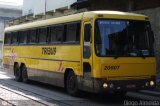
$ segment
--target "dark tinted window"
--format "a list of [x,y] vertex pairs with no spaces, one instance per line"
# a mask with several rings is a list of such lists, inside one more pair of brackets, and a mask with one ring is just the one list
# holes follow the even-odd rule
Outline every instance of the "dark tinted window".
[[57,26],[56,29],[56,41],[58,42],[62,42],[63,40],[64,28],[64,26],[60,25],[62,26]]
[[66,42],[72,42],[79,41],[80,37],[79,39],[80,35],[79,37],[80,33],[80,23],[70,23],[72,24],[67,24],[66,38]]
[[50,27],[50,42],[53,42],[51,43],[56,42],[56,27]]
[[76,41],[80,42],[80,37],[81,27],[81,23],[77,23],[77,27],[76,32],[77,36],[76,34]]
[[37,32],[37,30],[35,29],[31,29],[29,32],[29,43],[36,43],[37,42],[37,38],[36,40],[37,36],[36,38]]
[[11,35],[12,33],[11,37],[12,36],[11,44],[17,44],[18,42],[18,32],[12,32]]
[[28,31],[20,31],[19,34],[19,43],[22,44],[26,44],[27,43],[27,39]]
[[40,28],[38,31],[39,44],[40,43],[46,43],[47,35],[47,27],[45,28]]
[[63,41],[64,31],[64,25],[59,25],[57,26],[51,26],[50,29],[50,42],[53,43],[58,43]]
[[89,42],[91,37],[91,25],[90,24],[86,24],[85,26],[84,33],[84,40],[85,42]]
[[11,43],[11,33],[9,32],[10,33],[5,33],[5,35],[4,44],[8,44],[7,45]]

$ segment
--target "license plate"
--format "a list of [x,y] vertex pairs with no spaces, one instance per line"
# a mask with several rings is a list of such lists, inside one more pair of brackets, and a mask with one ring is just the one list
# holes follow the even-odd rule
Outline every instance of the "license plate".
[[129,88],[136,88],[136,85],[134,84],[130,84],[125,87]]

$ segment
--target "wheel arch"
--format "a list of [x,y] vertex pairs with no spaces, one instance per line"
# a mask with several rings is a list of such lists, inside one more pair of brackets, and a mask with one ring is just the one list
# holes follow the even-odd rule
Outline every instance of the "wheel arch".
[[26,66],[25,63],[21,63],[20,65],[20,69],[24,66]]
[[13,70],[14,72],[14,76],[15,74],[15,66],[18,65],[19,67],[19,63],[18,62],[14,62]]

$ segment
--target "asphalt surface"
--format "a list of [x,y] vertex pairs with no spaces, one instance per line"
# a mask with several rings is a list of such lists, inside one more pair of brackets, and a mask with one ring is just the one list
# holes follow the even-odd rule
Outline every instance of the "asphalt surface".
[[155,106],[159,106],[160,104],[160,92],[155,90],[151,91],[147,91],[133,92],[128,92],[125,97],[121,97],[117,95],[103,94],[104,95],[90,93],[86,92],[82,92],[82,94],[78,97],[73,97],[67,94],[64,88],[62,88],[46,84],[33,81],[32,82],[31,80],[29,84],[27,84],[20,82],[15,81],[13,76],[6,74],[4,70],[2,68],[0,71],[0,105],[15,106],[118,106],[120,105],[125,106],[137,105],[145,106],[143,105]]

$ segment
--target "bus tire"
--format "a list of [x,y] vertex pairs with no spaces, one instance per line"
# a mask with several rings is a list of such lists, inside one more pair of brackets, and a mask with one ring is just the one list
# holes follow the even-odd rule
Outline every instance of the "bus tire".
[[71,71],[72,72],[69,72],[67,76],[66,87],[67,92],[72,96],[78,96],[79,92],[78,87],[77,78],[75,74]]
[[18,82],[22,81],[22,74],[18,64],[15,64],[14,68],[15,76],[16,81],[20,81]]
[[22,80],[24,83],[28,83],[28,76],[27,69],[25,65],[24,64],[21,68],[22,74]]

